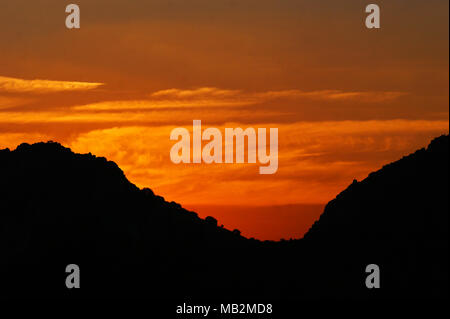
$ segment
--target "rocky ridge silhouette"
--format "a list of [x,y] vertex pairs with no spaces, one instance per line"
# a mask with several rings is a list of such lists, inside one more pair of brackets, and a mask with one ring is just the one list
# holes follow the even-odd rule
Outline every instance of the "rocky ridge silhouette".
[[[140,189],[128,181],[116,163],[90,154],[76,154],[57,143],[22,144],[12,151],[7,149],[0,151],[0,275],[1,281],[0,297],[143,297],[164,298],[209,297],[301,299],[306,298],[377,298],[448,297],[448,136],[442,136],[432,141],[429,146],[384,167],[360,182],[355,181],[326,206],[324,212],[303,239],[275,242],[247,239],[238,232],[219,227],[213,216],[204,220],[173,202],[168,202],[148,188]],[[83,289],[68,290],[64,285],[66,264],[79,264],[82,274]],[[372,263],[380,265],[382,288],[369,290],[365,285],[365,266]]]

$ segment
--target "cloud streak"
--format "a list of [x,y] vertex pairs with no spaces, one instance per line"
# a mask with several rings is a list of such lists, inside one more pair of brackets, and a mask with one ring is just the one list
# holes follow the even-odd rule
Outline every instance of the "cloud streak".
[[19,97],[0,96],[0,109],[5,109],[22,105],[30,101],[30,99]]
[[51,92],[72,91],[80,91],[91,90],[97,88],[104,83],[79,82],[75,81],[59,81],[36,79],[32,80],[28,80],[16,78],[0,76],[0,91],[12,92],[35,93],[47,93]]
[[221,89],[213,87],[203,87],[194,89],[187,90],[172,88],[173,89],[162,90],[155,92],[151,94],[152,97],[179,98],[184,98],[197,97],[195,98],[204,97],[225,97],[236,96],[242,91],[238,90],[233,90]]
[[[255,127],[279,127],[279,171],[271,176],[262,176],[258,174],[259,164],[173,164],[169,159],[170,150],[173,143],[169,138],[173,126],[145,127],[139,126],[96,130],[81,134],[66,143],[77,152],[90,152],[116,161],[124,170],[131,181],[142,187],[150,185],[158,194],[185,204],[210,204],[263,205],[303,203],[324,203],[331,199],[355,178],[362,179],[370,172],[427,144],[432,137],[448,132],[448,121],[430,121],[391,120],[387,121],[350,121],[279,123],[251,125]],[[228,123],[217,127],[223,132],[226,127],[249,127],[242,123]]]
[[107,101],[72,107],[75,110],[110,111],[125,110],[150,110],[170,108],[196,108],[219,107],[237,107],[248,106],[289,99],[290,100],[315,100],[332,102],[337,101],[351,101],[363,103],[373,103],[389,101],[408,94],[404,92],[349,92],[338,90],[321,90],[315,91],[287,90],[260,92],[244,92],[240,90],[234,90],[222,89],[211,87],[202,87],[190,90],[174,89],[161,90],[150,94],[148,100],[141,100]]
[[396,99],[409,93],[404,92],[388,91],[374,91],[372,92],[356,91],[328,90],[303,91],[299,90],[284,90],[282,91],[271,91],[255,94],[258,97],[262,99],[275,99],[282,98],[299,99],[303,98],[316,100],[329,101],[346,101],[346,100],[362,102],[382,102]]
[[107,101],[72,107],[73,110],[100,111],[105,111],[109,110],[113,111],[122,110],[153,110],[173,108],[189,108],[222,107],[235,107],[255,104],[255,101],[245,100],[210,99],[204,98],[200,99],[188,100],[138,100],[116,101]]

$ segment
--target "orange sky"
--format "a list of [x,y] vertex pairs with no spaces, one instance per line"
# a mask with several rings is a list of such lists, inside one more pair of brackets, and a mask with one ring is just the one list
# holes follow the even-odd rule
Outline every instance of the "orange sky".
[[[56,140],[78,152],[90,152],[117,162],[131,181],[141,187],[147,186],[166,198],[198,211],[201,216],[212,215],[228,228],[239,228],[245,236],[268,239],[301,237],[321,211],[322,207],[355,178],[360,180],[370,172],[426,144],[433,137],[448,132],[449,119],[448,64],[448,0],[394,2],[377,1],[381,8],[382,26],[381,30],[369,30],[364,27],[366,1],[275,1],[261,0],[121,1],[117,0],[77,1],[81,9],[81,30],[65,29],[65,3],[54,0],[31,1],[19,0],[12,1],[0,0],[0,147],[14,148],[22,142]],[[178,126],[192,129],[192,120],[202,120],[202,127],[217,127],[223,132],[226,127],[277,127],[279,131],[279,168],[275,175],[258,175],[259,164],[173,164],[170,160],[170,131]]]

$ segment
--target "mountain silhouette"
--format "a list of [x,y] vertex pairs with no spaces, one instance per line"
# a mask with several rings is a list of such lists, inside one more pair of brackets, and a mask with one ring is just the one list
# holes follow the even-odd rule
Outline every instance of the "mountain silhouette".
[[[195,297],[212,298],[269,298],[286,299],[309,298],[373,298],[448,297],[448,167],[449,136],[442,136],[433,140],[429,146],[384,167],[360,182],[355,181],[327,205],[322,215],[302,239],[276,242],[248,239],[233,231],[218,226],[215,217],[201,218],[174,202],[168,202],[148,188],[140,189],[128,181],[116,163],[90,154],[77,154],[55,142],[19,145],[15,150],[0,150],[0,297],[93,297],[150,297],[164,299]],[[69,263],[80,266],[82,288],[68,290],[65,285],[66,267]],[[375,263],[380,267],[381,289],[367,289],[365,267]]]
[[[320,251],[327,254],[326,260],[345,261],[332,263],[336,271],[348,274],[345,280],[348,289],[341,291],[352,295],[362,284],[361,271],[367,265],[374,263],[380,267],[383,288],[375,292],[381,295],[400,298],[409,297],[435,297],[448,295],[448,191],[449,139],[448,135],[434,139],[426,149],[421,149],[372,173],[360,183],[354,180],[352,184],[326,205],[324,212],[305,235],[302,244],[314,248],[313,255]],[[363,287],[361,293],[370,293]]]

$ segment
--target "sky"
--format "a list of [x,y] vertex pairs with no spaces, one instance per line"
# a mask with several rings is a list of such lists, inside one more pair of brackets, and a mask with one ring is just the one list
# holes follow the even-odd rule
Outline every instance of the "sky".
[[[364,24],[367,1],[233,0],[159,0],[155,1],[83,0],[68,2],[56,0],[0,0],[0,148],[14,148],[22,142],[57,141],[77,152],[104,156],[121,167],[130,181],[140,187],[149,187],[169,201],[175,201],[205,217],[211,215],[227,228],[241,230],[243,235],[261,239],[300,238],[320,215],[324,206],[355,179],[360,180],[384,165],[426,145],[433,137],[449,133],[449,85],[448,0],[373,1],[381,8],[381,29],[367,29]],[[192,120],[202,120],[202,128],[215,127],[224,132],[225,128],[278,128],[279,165],[274,175],[259,175],[258,164],[175,164],[170,161],[170,132],[179,126],[192,130]],[[81,28],[69,30],[65,26],[65,5],[77,3],[81,11]]]

